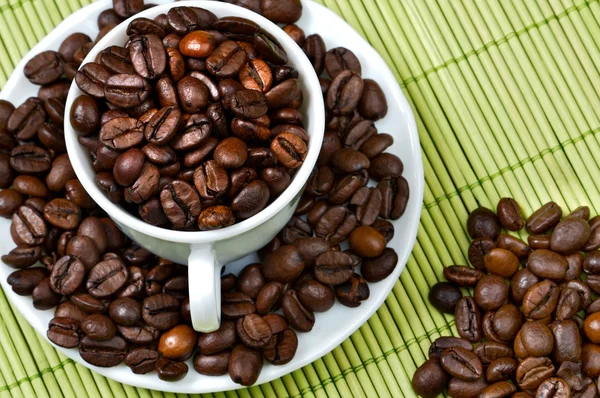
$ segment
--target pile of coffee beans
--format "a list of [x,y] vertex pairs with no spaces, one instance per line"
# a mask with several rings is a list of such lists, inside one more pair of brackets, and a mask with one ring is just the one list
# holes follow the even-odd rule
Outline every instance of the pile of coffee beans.
[[[299,109],[303,101],[297,70],[287,63],[287,55],[277,40],[252,21],[237,17],[217,18],[212,12],[196,7],[175,7],[155,19],[139,18],[132,20],[127,29],[129,40],[124,46],[112,46],[103,50],[94,61],[86,64],[75,74],[75,82],[85,94],[76,98],[70,110],[71,122],[91,156],[97,183],[111,201],[119,204],[152,225],[184,231],[221,229],[257,214],[286,189],[307,155],[309,136],[304,129],[303,116]],[[45,53],[34,58],[30,64],[44,63]]]
[[[598,397],[597,381],[600,374],[600,253],[600,215],[590,219],[590,209],[584,205],[564,217],[561,207],[553,202],[547,203],[525,220],[517,202],[511,198],[502,198],[498,204],[496,213],[482,206],[469,215],[467,229],[472,241],[467,254],[472,267],[455,265],[444,268],[444,275],[449,282],[439,282],[431,288],[429,298],[432,305],[442,312],[454,314],[459,337],[440,337],[431,346],[428,360],[417,369],[412,382],[414,390],[423,397],[435,397],[446,389],[449,396],[462,398],[475,397]],[[525,227],[530,234],[526,242],[511,234],[503,233],[502,228],[508,231],[519,231]],[[473,296],[463,296],[461,288],[473,288]]]
[[[319,74],[327,102],[328,130],[318,164],[306,186],[295,215],[284,229],[259,253],[260,263],[246,265],[238,276],[224,272],[221,278],[223,323],[214,333],[197,333],[191,328],[187,268],[157,257],[128,239],[102,209],[92,200],[74,174],[65,149],[63,129],[65,101],[71,83],[75,78],[91,93],[104,94],[103,101],[90,94],[80,98],[72,115],[81,130],[93,130],[114,120],[135,118],[136,129],[143,114],[154,115],[147,120],[153,141],[162,138],[176,109],[157,109],[161,98],[141,100],[149,80],[157,84],[155,49],[174,55],[173,47],[151,45],[153,39],[140,38],[168,30],[165,39],[181,42],[189,35],[202,44],[207,36],[224,36],[246,54],[266,54],[245,40],[252,23],[228,19],[216,20],[203,10],[181,7],[172,15],[162,15],[153,20],[135,19],[129,29],[136,35],[127,49],[112,48],[102,53],[97,63],[86,65],[79,76],[77,70],[94,43],[88,36],[76,33],[68,37],[57,52],[48,51],[28,62],[25,72],[32,82],[41,85],[38,96],[27,100],[17,108],[5,101],[0,102],[0,217],[12,218],[11,235],[18,247],[2,257],[4,263],[16,269],[7,280],[16,294],[31,297],[37,310],[55,310],[46,335],[58,346],[78,349],[83,359],[96,366],[109,367],[124,363],[137,375],[155,371],[161,380],[176,381],[187,375],[189,358],[198,374],[214,376],[229,374],[236,384],[254,385],[265,361],[278,366],[291,361],[298,347],[297,332],[309,332],[315,324],[315,313],[329,310],[336,300],[347,307],[357,307],[370,296],[369,283],[383,280],[393,272],[399,259],[394,249],[386,246],[394,235],[394,226],[388,219],[399,219],[404,212],[410,194],[401,160],[384,152],[394,141],[391,135],[378,133],[373,123],[387,114],[386,98],[376,82],[360,78],[360,63],[348,49],[339,48],[326,51],[319,35],[306,36],[296,24],[283,27],[307,52]],[[267,184],[270,196],[286,188],[277,169],[289,177],[277,155],[279,148],[247,148],[248,159],[241,168],[225,169],[229,187],[207,185],[205,191],[196,188],[194,174],[206,172],[206,182],[219,175],[219,165],[202,166],[202,155],[189,160],[197,167],[193,173],[171,175],[170,162],[182,153],[174,148],[166,154],[160,151],[176,142],[191,142],[209,126],[215,147],[205,153],[216,162],[237,162],[236,156],[217,156],[216,147],[234,136],[217,134],[219,123],[211,119],[209,107],[236,108],[210,99],[206,114],[193,114],[191,123],[199,122],[189,137],[177,130],[167,145],[148,144],[123,158],[132,148],[119,152],[119,145],[132,139],[126,129],[104,143],[96,137],[83,135],[79,138],[90,147],[97,146],[95,162],[115,162],[105,171],[108,195],[142,197],[156,174],[147,169],[158,169],[158,179],[173,188],[166,195],[183,195],[183,214],[191,205],[187,198],[199,195],[202,207],[207,206],[203,193],[247,189],[255,180]],[[145,8],[141,0],[113,0],[114,7],[99,14],[99,39],[119,22]],[[277,22],[291,23],[301,16],[300,1],[256,0],[261,12]],[[210,57],[204,61],[191,57],[183,61],[194,90],[227,97],[211,89],[212,72],[205,73]],[[301,117],[294,107],[274,108],[261,123],[269,119],[303,141]],[[254,57],[229,85],[260,85],[266,69],[251,69],[261,58]],[[273,60],[267,60],[273,81],[294,82],[294,70],[291,66],[273,67]],[[165,199],[160,195],[143,202],[143,219],[161,213]],[[135,67],[148,76],[136,72],[121,81],[122,73],[111,72],[105,83],[94,79],[97,71]],[[216,28],[225,24],[228,29],[188,32],[189,23],[204,17]],[[130,104],[142,101],[138,107],[108,110],[111,100]],[[241,117],[245,127],[253,123],[259,132],[268,130],[267,125]],[[120,185],[141,180],[137,188],[126,193]],[[220,224],[219,212],[206,219],[208,227]],[[165,80],[174,79],[172,66],[182,64],[168,62]],[[269,98],[254,88],[232,90],[236,93],[252,91]],[[173,94],[178,106],[185,106],[178,92]],[[256,142],[254,138],[242,137],[243,144]]]

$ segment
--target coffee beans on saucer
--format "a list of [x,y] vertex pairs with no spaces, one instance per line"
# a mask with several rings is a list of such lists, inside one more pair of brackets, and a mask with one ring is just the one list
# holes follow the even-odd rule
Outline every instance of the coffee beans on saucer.
[[[449,282],[439,282],[431,288],[429,298],[432,305],[440,311],[454,313],[458,337],[439,337],[431,346],[428,359],[414,374],[412,384],[416,393],[424,397],[433,397],[445,391],[451,397],[531,396],[542,397],[597,397],[597,380],[600,370],[597,365],[600,360],[600,306],[596,297],[600,291],[596,282],[600,269],[597,265],[599,243],[595,231],[598,217],[590,219],[589,207],[583,206],[565,216],[557,203],[549,202],[525,219],[517,202],[511,198],[502,198],[497,207],[497,216],[492,210],[480,207],[469,214],[467,229],[473,240],[469,249],[469,259],[474,268],[462,265],[453,265],[444,269],[444,275]],[[509,231],[519,231],[525,226],[530,234],[527,243],[513,235],[503,234],[502,227]],[[473,288],[473,296],[464,296],[460,287]]]
[[[309,333],[316,325],[315,313],[328,311],[336,303],[355,308],[370,296],[369,282],[379,282],[394,272],[399,258],[393,247],[386,247],[396,232],[390,220],[403,216],[410,195],[401,160],[384,152],[393,142],[393,136],[378,132],[373,122],[388,113],[385,95],[375,81],[362,80],[360,62],[348,49],[338,48],[327,52],[319,36],[308,36],[295,24],[284,28],[304,49],[319,72],[325,97],[333,86],[328,109],[328,129],[319,158],[292,219],[259,254],[260,263],[246,265],[237,276],[225,271],[221,277],[222,326],[213,333],[196,333],[191,326],[187,268],[155,256],[128,239],[88,195],[74,173],[65,149],[61,120],[69,116],[98,171],[96,180],[112,201],[123,204],[150,224],[185,230],[224,228],[257,212],[286,189],[300,164],[308,138],[299,109],[302,99],[295,71],[275,41],[250,21],[234,18],[220,18],[200,8],[178,7],[154,19],[134,18],[127,29],[131,39],[127,46],[106,48],[94,63],[85,64],[75,73],[94,43],[87,35],[73,34],[64,41],[58,51],[36,57],[26,69],[31,82],[42,83],[38,97],[29,99],[17,107],[0,100],[0,216],[12,218],[11,236],[18,247],[1,257],[3,262],[16,270],[7,279],[16,294],[32,297],[35,309],[55,311],[46,335],[57,346],[78,349],[84,361],[103,368],[125,363],[136,375],[153,372],[164,381],[179,381],[192,370],[206,376],[229,375],[234,382],[248,386],[256,382],[265,361],[277,366],[291,362],[298,348],[298,333]],[[95,41],[117,24],[145,7],[141,0],[114,1],[114,8],[102,12],[97,20],[101,32]],[[291,0],[283,2],[260,1],[259,12],[280,23],[292,23],[300,17],[301,2]],[[86,92],[65,113],[64,104],[72,79]],[[474,278],[459,272],[458,279]]]

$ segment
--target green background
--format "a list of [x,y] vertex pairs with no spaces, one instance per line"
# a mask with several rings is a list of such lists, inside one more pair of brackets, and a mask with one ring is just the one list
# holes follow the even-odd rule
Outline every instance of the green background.
[[[600,147],[597,134],[600,128],[600,4],[595,0],[318,0],[344,18],[380,52],[396,76],[415,113],[421,141],[426,180],[424,202],[417,242],[406,268],[385,303],[369,321],[329,355],[274,382],[243,390],[205,395],[217,397],[307,396],[412,397],[410,380],[417,366],[425,360],[430,342],[441,335],[455,334],[453,317],[438,313],[427,301],[428,288],[442,278],[443,266],[465,263],[469,240],[464,226],[469,211],[481,205],[493,208],[501,197],[514,196],[526,215],[552,199],[567,212],[587,204],[596,215],[600,206]],[[0,397],[110,397],[176,396],[119,384],[106,379],[64,357],[43,340],[11,306],[0,289]],[[0,88],[25,52],[71,12],[89,3],[85,0],[0,0]]]

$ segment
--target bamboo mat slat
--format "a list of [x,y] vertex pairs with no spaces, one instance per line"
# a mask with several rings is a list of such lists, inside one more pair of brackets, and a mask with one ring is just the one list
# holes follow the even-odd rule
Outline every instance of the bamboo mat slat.
[[[516,197],[526,214],[552,199],[568,211],[585,204],[596,214],[600,212],[600,62],[600,2],[596,0],[430,0],[316,0],[346,19],[386,60],[413,109],[420,135],[425,174],[424,204],[416,245],[405,269],[388,298],[374,316],[345,342],[321,359],[276,381],[242,390],[202,395],[208,397],[413,397],[410,381],[416,368],[426,359],[429,345],[436,337],[456,334],[454,318],[436,311],[427,301],[428,287],[443,279],[443,266],[466,263],[469,240],[464,223],[469,211],[480,205],[491,207],[503,196]],[[64,357],[38,336],[0,291],[0,397],[62,397],[182,398],[200,395],[170,394],[115,383]],[[22,56],[65,17],[92,0],[0,0],[0,89]]]

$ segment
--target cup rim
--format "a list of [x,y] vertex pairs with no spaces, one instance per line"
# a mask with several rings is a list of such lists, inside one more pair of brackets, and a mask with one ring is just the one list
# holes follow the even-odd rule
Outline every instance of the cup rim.
[[[122,22],[108,33],[94,46],[81,65],[94,61],[98,53],[106,48],[115,36],[125,33],[126,28],[133,19],[143,17],[152,18],[174,7],[189,6],[201,7],[212,12],[246,18],[255,22],[279,41],[289,55],[293,54],[296,59],[294,64],[310,93],[310,99],[313,104],[309,105],[312,129],[306,128],[310,138],[308,152],[304,162],[297,171],[291,183],[277,199],[254,216],[226,228],[210,231],[177,231],[151,225],[127,212],[122,207],[111,202],[97,186],[93,172],[89,173],[86,169],[92,170],[89,164],[89,156],[78,142],[78,135],[71,126],[70,117],[65,117],[64,131],[67,150],[73,169],[84,188],[96,203],[114,220],[134,230],[155,238],[181,243],[205,243],[218,241],[236,236],[257,227],[265,221],[275,216],[301,192],[315,165],[321,148],[325,130],[325,116],[324,103],[320,83],[312,65],[300,47],[278,26],[266,18],[242,7],[231,4],[207,0],[192,0],[177,2],[156,6],[143,11]],[[80,95],[85,94],[74,83],[69,90],[65,108],[69,114],[74,100]]]

